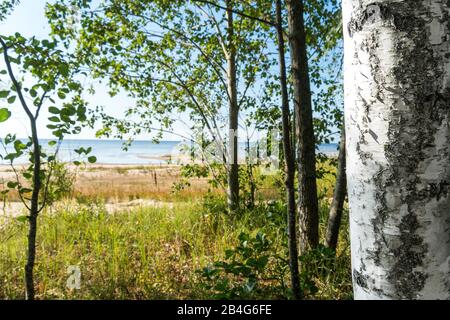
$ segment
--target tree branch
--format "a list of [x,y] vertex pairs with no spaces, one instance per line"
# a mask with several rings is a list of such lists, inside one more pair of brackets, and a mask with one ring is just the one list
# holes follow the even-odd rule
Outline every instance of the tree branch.
[[[276,23],[272,21],[266,20],[262,18],[249,15],[243,12],[238,10],[232,9],[231,11],[236,14],[249,19],[255,20],[264,24],[266,24],[273,27],[276,27]],[[214,3],[213,1],[203,0],[192,0],[193,2],[197,2],[211,5],[223,10],[227,10],[227,8],[218,4]]]

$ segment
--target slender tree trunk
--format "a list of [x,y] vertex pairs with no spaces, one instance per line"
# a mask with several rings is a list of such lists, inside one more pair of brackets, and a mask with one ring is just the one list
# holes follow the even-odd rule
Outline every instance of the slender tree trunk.
[[398,0],[394,1],[343,0],[345,55],[345,105],[347,141],[347,170],[354,293],[355,299],[450,299],[450,194],[448,188],[450,181],[450,27],[450,2],[436,0],[424,1]]
[[4,59],[10,78],[16,91],[23,109],[29,118],[31,130],[31,137],[33,145],[33,159],[34,163],[33,172],[33,188],[28,219],[29,219],[28,245],[27,258],[27,262],[25,266],[25,278],[26,290],[25,292],[27,300],[34,300],[35,296],[33,271],[35,263],[36,248],[37,218],[39,211],[39,196],[41,189],[41,178],[40,173],[41,169],[40,148],[37,128],[36,124],[37,114],[35,115],[31,112],[22,93],[22,87],[16,79],[12,68],[10,58],[8,54],[8,48],[4,40],[0,38],[0,43],[2,47]]
[[315,166],[316,166],[315,145],[315,139],[313,125],[310,84],[303,11],[303,0],[287,0],[289,34],[289,38],[294,91],[294,104],[296,116],[296,134],[298,139],[297,148],[297,153],[299,188],[299,220],[300,236],[299,242],[301,254],[309,249],[317,246],[319,241],[318,230],[318,205]]
[[330,208],[329,217],[327,228],[326,237],[326,245],[334,250],[336,250],[338,239],[339,232],[343,210],[343,207],[346,195],[346,160],[345,137],[345,127],[343,127],[341,131],[341,136],[339,145],[339,149],[338,164],[336,181],[334,193],[333,198]]
[[246,140],[247,148],[246,162],[247,164],[247,173],[249,181],[250,195],[250,199],[248,199],[247,208],[249,209],[253,209],[255,205],[256,184],[253,172],[253,165],[252,161],[253,161],[251,154],[250,138],[247,135],[247,142]]
[[227,21],[227,29],[228,45],[227,68],[228,89],[229,101],[229,146],[228,169],[228,204],[230,211],[236,210],[239,206],[239,176],[238,153],[238,117],[239,111],[237,95],[236,56],[236,49],[234,43],[233,8],[231,0],[227,0],[227,9],[226,13]]
[[285,45],[283,36],[282,15],[282,11],[281,0],[276,1],[278,46],[280,73],[280,81],[282,93],[282,114],[283,146],[285,162],[285,180],[287,203],[288,226],[289,236],[289,261],[291,277],[291,283],[293,294],[295,299],[300,299],[301,297],[299,278],[298,260],[297,239],[296,214],[295,193],[294,185],[295,173],[295,162],[293,156],[291,141],[291,134],[290,115],[288,95],[286,70],[285,59]]
[[291,128],[291,136],[292,134],[291,140],[292,152],[292,156],[294,160],[294,164],[296,161],[296,150],[297,146],[296,141],[297,143],[296,134],[296,125],[295,127],[296,121],[296,114],[295,109],[292,113],[291,111],[291,119],[292,117],[291,123],[295,125],[292,125]]
[[39,196],[41,189],[40,166],[41,168],[40,157],[40,149],[36,123],[35,119],[30,119],[31,130],[32,132],[34,166],[33,171],[33,188],[31,201],[29,221],[28,244],[27,260],[25,268],[26,296],[26,300],[34,300],[35,296],[34,281],[34,275],[33,273],[35,264],[36,248],[37,220],[39,207]]

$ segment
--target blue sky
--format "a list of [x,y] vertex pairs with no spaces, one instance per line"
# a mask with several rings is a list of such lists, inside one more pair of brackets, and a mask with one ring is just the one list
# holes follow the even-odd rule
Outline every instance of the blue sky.
[[[5,35],[13,34],[17,31],[27,37],[35,36],[38,38],[47,38],[50,30],[44,12],[46,3],[53,0],[22,0],[21,3],[6,20],[0,23],[0,34]],[[123,113],[127,106],[133,105],[133,100],[124,93],[119,94],[112,98],[108,93],[108,88],[98,83],[94,83],[95,85],[96,93],[93,97],[86,94],[86,99],[91,102],[91,106],[99,105],[104,106],[107,113],[118,118],[122,117]],[[4,137],[8,133],[15,133],[19,137],[25,137],[29,135],[29,124],[27,118],[20,105],[16,104],[10,107],[13,116],[7,121],[0,125],[0,137]],[[176,115],[181,121],[176,122],[173,127],[173,131],[183,136],[189,136],[189,131],[187,125],[182,123],[190,125],[187,114]],[[52,138],[50,130],[46,128],[48,114],[43,111],[38,124],[41,138]],[[100,127],[98,126],[93,130],[85,128],[80,135],[65,137],[75,139],[95,139],[95,133]],[[163,137],[164,140],[180,140],[179,136],[169,134],[165,133]],[[137,139],[150,139],[151,135],[140,135]],[[0,68],[4,69],[4,62],[0,59]],[[241,131],[240,138],[243,138],[244,132]],[[4,76],[2,80],[8,80]]]
[[[5,35],[9,35],[18,32],[27,37],[35,36],[38,38],[47,38],[50,31],[44,12],[46,3],[52,1],[40,0],[22,0],[21,3],[6,20],[0,23],[0,34]],[[109,114],[120,118],[125,106],[133,104],[133,100],[123,93],[111,98],[108,93],[108,88],[95,82],[96,94],[89,97],[89,101],[93,101],[92,105],[102,105]],[[13,116],[7,121],[0,125],[0,137],[4,137],[8,133],[15,133],[19,137],[26,137],[30,134],[29,123],[27,118],[20,105],[17,103],[9,107]],[[39,128],[41,138],[52,138],[50,130],[46,128],[48,114],[44,112],[40,115]],[[67,137],[73,139],[95,139],[95,132],[101,127],[98,127],[93,130],[86,128],[79,135]],[[178,123],[174,125],[173,131],[183,135],[187,135],[187,129],[185,125]],[[163,140],[181,140],[177,136],[169,134],[164,134]],[[152,137],[148,134],[137,137],[140,139],[149,139]],[[183,121],[188,122],[186,115],[180,115]],[[4,63],[2,59],[0,62],[0,68],[4,69]],[[4,76],[1,81],[8,80]]]

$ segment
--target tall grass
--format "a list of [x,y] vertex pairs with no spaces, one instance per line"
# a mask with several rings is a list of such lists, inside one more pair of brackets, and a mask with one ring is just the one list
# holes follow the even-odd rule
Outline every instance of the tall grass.
[[[271,250],[280,255],[286,255],[285,210],[282,200],[274,206],[261,203],[251,210],[246,210],[237,215],[226,214],[225,200],[214,194],[200,200],[180,201],[158,207],[140,207],[109,214],[101,202],[87,200],[80,204],[70,200],[40,214],[38,225],[36,273],[37,299],[198,299],[211,298],[213,293],[204,286],[204,279],[198,271],[216,261],[224,259],[225,251],[237,245],[239,235],[244,232],[253,235],[260,231],[264,232],[274,245]],[[336,256],[322,249],[312,252],[301,259],[302,274],[314,283],[314,290],[306,291],[306,299],[351,299],[351,285],[348,228],[348,222],[345,214]],[[0,228],[0,299],[22,299],[24,295],[24,272],[27,224],[13,219]],[[328,212],[329,195],[334,181],[331,175],[319,182],[320,196],[320,234],[324,236]],[[81,289],[69,289],[66,284],[69,277],[68,270],[69,266],[79,266],[81,273]],[[278,285],[269,281],[263,285],[270,286]],[[289,279],[284,279],[285,283],[289,283]]]
[[[233,222],[219,221],[200,210],[201,205],[193,203],[187,203],[170,208],[140,208],[133,211],[108,214],[99,206],[82,206],[69,208],[53,214],[47,212],[40,216],[36,270],[37,298],[44,299],[60,298],[107,299],[201,298],[208,296],[200,290],[198,277],[194,271],[214,260],[220,258],[226,248],[232,246],[240,232],[251,232],[245,219]],[[23,266],[25,262],[26,234],[26,225],[15,220],[8,225],[2,236],[9,239],[0,243],[0,298],[7,299],[23,298]],[[81,290],[68,290],[65,285],[68,278],[67,269],[71,265],[79,266],[82,274]]]
[[[264,223],[269,224],[264,217],[256,218],[252,213],[236,219],[206,212],[199,203],[187,203],[170,208],[139,208],[132,211],[108,214],[99,206],[84,206],[68,208],[52,214],[48,212],[39,217],[38,247],[36,268],[37,298],[42,299],[183,299],[187,298],[196,299],[209,298],[211,294],[202,287],[202,280],[196,271],[222,258],[225,250],[234,247],[241,232],[253,234],[260,230]],[[25,262],[26,225],[14,220],[2,233],[0,247],[0,299],[23,299],[23,266]],[[349,297],[351,288],[349,281],[349,258],[345,233],[336,261],[331,264],[320,257],[311,257],[306,266],[319,290],[308,297],[332,299]],[[70,290],[65,286],[68,278],[67,270],[69,266],[80,266],[82,278],[80,290]],[[277,235],[275,250],[282,252],[283,235]],[[329,270],[323,273],[324,263]],[[269,237],[276,237],[274,232]]]

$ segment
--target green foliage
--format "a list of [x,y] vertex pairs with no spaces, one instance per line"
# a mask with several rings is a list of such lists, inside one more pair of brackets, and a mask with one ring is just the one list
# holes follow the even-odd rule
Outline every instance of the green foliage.
[[234,248],[225,250],[225,260],[216,262],[211,266],[206,267],[200,272],[206,281],[206,288],[214,293],[214,298],[221,299],[239,299],[254,298],[261,294],[261,290],[260,286],[267,266],[273,255],[273,249],[270,242],[262,232],[259,232],[253,237],[246,233],[241,233],[238,238],[240,243]]
[[315,0],[305,2],[307,41],[308,45],[310,76],[311,86],[313,94],[314,118],[313,122],[314,126],[317,144],[328,143],[332,143],[342,124],[343,112],[343,91],[342,70],[343,52],[342,29],[342,22],[340,1],[334,0]]
[[0,122],[3,122],[9,119],[11,115],[11,112],[6,108],[1,108],[0,111]]
[[3,21],[11,12],[14,8],[14,7],[20,3],[20,0],[3,0],[1,4],[0,2],[0,21]]
[[181,181],[174,183],[173,188],[174,191],[177,192],[182,190],[187,187],[191,186],[190,180],[193,178],[205,178],[209,176],[210,174],[210,170],[207,166],[203,165],[195,164],[187,164],[180,167],[181,171],[180,173],[181,177]]
[[[125,113],[127,120],[117,119],[101,111],[92,113],[93,118],[102,120],[105,130],[99,130],[98,135],[121,137],[127,134],[133,135],[148,131],[157,131],[172,126],[174,115],[187,112],[192,122],[201,124],[200,128],[195,125],[190,129],[203,131],[213,140],[224,143],[218,134],[224,127],[225,115],[228,111],[229,96],[225,78],[228,53],[235,47],[237,54],[237,68],[239,109],[243,111],[262,106],[272,96],[265,90],[260,90],[260,86],[271,74],[271,68],[275,66],[276,59],[271,55],[268,41],[272,32],[268,26],[236,14],[234,18],[235,35],[232,40],[226,36],[227,24],[224,10],[201,2],[156,0],[150,4],[137,0],[116,1],[112,0],[104,1],[98,6],[92,1],[59,0],[47,6],[47,15],[53,32],[68,48],[74,41],[77,45],[77,56],[80,62],[91,69],[94,77],[106,79],[113,95],[123,89],[130,93],[135,100],[135,106],[127,106]],[[257,7],[234,1],[235,9],[253,15],[265,15],[272,6],[268,1],[257,1]],[[69,17],[78,15],[81,28],[74,28]],[[258,96],[250,93],[259,90]]]
[[[80,132],[82,125],[86,123],[86,102],[81,98],[82,86],[75,77],[79,73],[78,65],[70,54],[61,50],[56,40],[40,40],[33,37],[27,39],[18,33],[10,36],[1,36],[2,49],[8,52],[6,59],[7,70],[0,73],[7,77],[6,83],[11,83],[10,87],[0,91],[0,98],[6,99],[9,104],[16,104],[18,95],[20,99],[20,104],[32,124],[37,121],[44,104],[49,105],[48,109],[51,114],[47,128],[51,129],[55,139],[48,144],[54,148],[47,150],[39,144],[38,132],[33,132],[33,136],[24,141],[17,139],[15,135],[8,134],[1,142],[3,151],[0,157],[8,162],[12,167],[18,158],[26,156],[30,164],[21,173],[21,178],[16,171],[16,180],[8,183],[9,189],[16,189],[25,205],[30,199],[30,194],[38,180],[44,185],[48,185],[51,180],[52,167],[57,167],[56,158],[61,140],[68,134],[76,134]],[[6,108],[1,108],[0,113],[0,122],[7,121],[12,113]],[[47,197],[47,193],[50,188],[46,186],[42,191],[40,201],[41,211]],[[34,166],[37,165],[36,150],[38,150],[39,166],[39,179],[35,175]],[[67,101],[55,102],[54,95]],[[17,75],[10,65],[17,65]],[[25,83],[23,79],[26,75],[30,79]],[[92,156],[87,161],[95,162]],[[9,152],[8,146],[12,146],[13,150]]]
[[52,165],[52,172],[50,181],[47,182],[48,186],[47,195],[47,204],[50,205],[57,201],[70,197],[73,193],[76,176],[64,162],[55,161]]
[[[103,199],[78,199],[80,204],[68,201],[40,214],[38,243],[39,255],[35,271],[40,283],[37,298],[43,299],[208,299],[220,297],[254,299],[291,299],[288,266],[286,205],[282,200],[260,203],[252,209],[244,209],[236,215],[227,214],[226,198],[209,193],[201,203],[177,202],[159,207],[130,208],[122,212],[106,213]],[[301,287],[305,299],[350,299],[352,295],[348,227],[348,216],[344,214],[338,250],[336,256],[323,246],[300,257]],[[23,289],[22,266],[25,260],[26,215],[2,225],[0,214],[0,269],[10,271],[0,274],[0,298],[22,298]],[[82,285],[80,290],[69,291],[66,287],[68,265],[81,265]],[[326,196],[320,203],[320,229],[323,242],[329,208]],[[331,174],[318,184],[320,189],[329,188],[334,184],[334,178]],[[218,272],[209,280],[202,274],[207,267]],[[228,279],[227,285],[234,294],[219,290],[224,279]],[[252,280],[256,278],[256,284],[251,291]],[[268,258],[265,268],[261,267]]]
[[[211,229],[210,220],[204,219],[201,205],[193,203],[185,203],[172,206],[139,208],[114,214],[108,214],[103,206],[94,204],[84,205],[75,205],[67,203],[52,212],[44,212],[40,217],[40,235],[38,239],[39,255],[35,272],[41,284],[38,288],[37,299],[170,299],[181,298],[201,299],[210,298],[210,293],[201,285],[203,280],[195,271],[208,264],[228,247],[232,247],[240,232],[253,233],[253,228],[244,221],[223,220],[216,232]],[[0,298],[19,299],[23,292],[21,274],[25,255],[22,249],[26,240],[26,230],[21,222],[13,221],[0,233],[0,270],[10,270],[5,273],[0,273]],[[68,265],[80,265],[82,274],[82,285],[80,290],[69,291],[66,286]]]
[[348,299],[352,297],[351,286],[350,256],[337,256],[335,251],[320,244],[318,247],[306,253],[300,257],[300,273],[302,280],[302,289],[305,296],[310,297],[318,294],[320,289],[319,288],[320,282],[327,282],[329,285],[328,290],[338,292],[339,296],[335,298],[344,299]]

